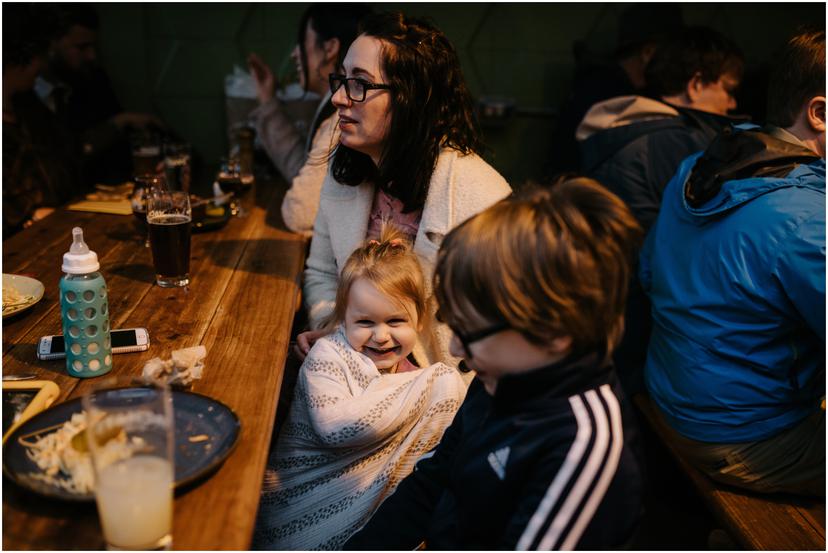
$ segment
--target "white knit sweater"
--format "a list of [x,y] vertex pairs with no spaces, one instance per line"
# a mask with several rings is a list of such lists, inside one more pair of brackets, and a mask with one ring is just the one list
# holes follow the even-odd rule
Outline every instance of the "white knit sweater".
[[253,543],[255,549],[287,550],[340,549],[346,540],[367,521],[379,505],[413,469],[415,462],[437,444],[465,396],[466,385],[457,370],[441,364],[409,372],[382,375],[369,358],[351,348],[341,330],[316,342],[302,365],[288,419],[283,427],[267,468]]

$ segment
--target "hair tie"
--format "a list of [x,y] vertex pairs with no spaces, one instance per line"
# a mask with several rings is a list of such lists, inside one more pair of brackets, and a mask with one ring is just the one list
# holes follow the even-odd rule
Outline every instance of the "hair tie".
[[393,239],[389,242],[392,247],[402,247],[403,245],[402,241],[399,239]]
[[379,242],[376,240],[373,239],[369,241],[369,245],[379,245]]

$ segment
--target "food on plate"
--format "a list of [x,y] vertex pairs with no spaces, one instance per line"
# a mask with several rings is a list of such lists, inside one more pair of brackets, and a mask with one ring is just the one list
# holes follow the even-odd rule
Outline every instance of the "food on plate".
[[2,306],[3,312],[19,306],[28,304],[34,300],[34,296],[30,294],[22,294],[15,288],[11,286],[2,286]]
[[[69,420],[57,426],[41,430],[18,438],[19,443],[26,447],[26,454],[38,467],[41,471],[28,473],[29,478],[42,481],[80,495],[93,492],[94,480],[92,462],[85,439],[87,420],[85,411],[73,414]],[[125,459],[146,448],[145,442],[139,437],[128,438],[121,425],[130,422],[122,417],[109,416],[101,419],[97,437],[105,462],[113,462]],[[141,413],[131,413],[124,416],[131,418]]]

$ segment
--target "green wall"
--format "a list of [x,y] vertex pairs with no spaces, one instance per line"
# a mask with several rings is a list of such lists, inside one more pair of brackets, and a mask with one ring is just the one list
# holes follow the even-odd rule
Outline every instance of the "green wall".
[[[251,51],[259,52],[277,71],[287,74],[291,66],[289,55],[295,41],[297,22],[307,3],[163,3],[100,3],[102,58],[126,109],[153,111],[190,142],[207,163],[215,161],[226,152],[223,77]],[[443,29],[458,49],[472,94],[514,97],[519,112],[503,127],[485,130],[494,165],[515,185],[537,174],[547,156],[555,112],[569,86],[574,63],[571,52],[574,40],[586,40],[595,54],[610,54],[615,43],[617,15],[629,4],[507,3],[376,3],[375,10],[399,9],[411,14],[429,16]],[[801,23],[825,24],[825,4],[725,4],[682,4],[685,23],[708,25],[726,34],[744,50],[749,66],[759,66]]]

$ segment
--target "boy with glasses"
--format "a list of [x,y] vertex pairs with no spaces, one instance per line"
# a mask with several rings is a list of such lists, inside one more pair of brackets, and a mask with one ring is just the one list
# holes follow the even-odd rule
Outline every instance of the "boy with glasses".
[[345,547],[355,549],[410,549],[425,541],[428,549],[611,549],[629,543],[641,511],[641,474],[629,409],[611,365],[611,353],[621,336],[630,262],[641,229],[623,202],[590,179],[570,179],[545,190],[536,190],[502,201],[449,232],[439,252],[434,279],[441,317],[454,332],[450,351],[477,373],[465,401],[431,457],[423,460]]

